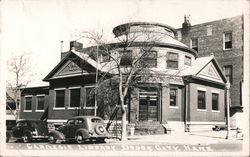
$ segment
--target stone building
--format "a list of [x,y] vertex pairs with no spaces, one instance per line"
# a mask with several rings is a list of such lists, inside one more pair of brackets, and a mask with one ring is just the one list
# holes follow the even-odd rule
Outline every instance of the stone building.
[[196,51],[199,57],[206,56],[213,53],[216,59],[223,70],[224,74],[231,86],[230,87],[231,104],[230,108],[231,126],[233,128],[239,127],[240,118],[242,115],[243,110],[242,101],[242,92],[243,70],[243,66],[244,42],[243,38],[244,34],[244,17],[242,16],[235,17],[194,25],[191,26],[188,17],[185,17],[184,22],[182,28],[177,29],[177,39],[188,46]]
[[[175,37],[176,32],[174,28],[164,24],[143,22],[134,22],[120,25],[112,29],[116,39],[129,35],[138,37],[130,45],[119,40],[115,43],[101,45],[108,49],[109,56],[101,52],[103,49],[99,46],[95,46],[83,48],[81,44],[74,42],[73,41],[69,52],[63,54],[62,59],[43,80],[49,82],[49,86],[29,89],[22,93],[20,118],[25,119],[46,117],[48,124],[57,125],[62,125],[68,118],[78,115],[98,115],[108,120],[110,116],[108,111],[112,112],[116,104],[120,105],[118,99],[114,104],[104,105],[105,99],[100,100],[97,96],[98,92],[94,92],[96,87],[96,78],[100,79],[102,75],[107,77],[102,81],[117,77],[118,71],[112,58],[118,58],[122,74],[126,75],[127,70],[134,66],[133,58],[141,58],[139,65],[144,69],[138,72],[139,80],[134,86],[130,88],[126,98],[127,118],[128,124],[135,124],[136,132],[148,130],[157,133],[163,133],[165,128],[170,128],[175,131],[181,131],[199,129],[211,129],[214,125],[221,124],[225,124],[225,88],[226,78],[223,73],[213,54],[202,57],[197,57],[197,52],[179,41]],[[144,40],[149,38],[157,37],[157,40]],[[148,33],[152,34],[155,36],[149,36]],[[126,49],[124,52],[124,45],[126,45]],[[111,82],[110,86],[116,84]]]

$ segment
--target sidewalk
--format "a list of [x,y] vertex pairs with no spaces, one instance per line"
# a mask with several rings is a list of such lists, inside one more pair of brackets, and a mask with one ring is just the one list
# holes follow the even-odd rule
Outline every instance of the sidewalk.
[[232,130],[231,133],[230,139],[225,139],[226,135],[227,135],[227,131],[206,131],[186,132],[174,132],[171,134],[155,135],[135,136],[128,136],[128,141],[148,142],[151,143],[160,143],[179,144],[190,144],[194,145],[203,144],[207,144],[226,143],[242,143],[242,140],[238,138],[236,138],[236,132]]

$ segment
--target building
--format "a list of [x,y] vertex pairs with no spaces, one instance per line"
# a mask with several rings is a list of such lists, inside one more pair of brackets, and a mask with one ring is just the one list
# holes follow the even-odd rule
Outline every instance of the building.
[[[175,39],[175,29],[167,25],[157,23],[139,22],[133,22],[120,25],[114,28],[113,32],[116,38],[137,37],[131,43],[118,41],[119,42],[84,48],[78,43],[72,42],[69,52],[63,54],[62,59],[43,80],[49,82],[49,87],[28,88],[22,94],[20,119],[38,118],[43,119],[45,116],[49,125],[62,125],[68,118],[78,115],[92,115],[96,114],[108,120],[115,107],[119,102],[117,99],[110,104],[106,105],[105,101],[110,98],[116,98],[117,92],[112,95],[105,98],[101,97],[107,95],[104,90],[97,91],[96,87],[96,79],[104,78],[101,82],[108,80],[108,85],[104,89],[115,86],[116,82],[112,79],[117,77],[119,71],[115,65],[122,66],[120,70],[123,75],[127,73],[133,66],[137,65],[144,69],[138,71],[137,76],[139,76],[136,84],[129,89],[125,103],[127,107],[127,116],[128,124],[134,124],[136,129],[135,132],[146,131],[151,131],[154,133],[163,133],[165,128],[170,128],[175,131],[180,131],[200,129],[211,129],[214,125],[221,124],[225,124],[225,88],[226,78],[223,73],[213,54],[203,57],[197,57],[197,52]],[[140,62],[134,62],[133,59],[140,58]],[[105,54],[103,46],[106,48],[109,55]],[[120,60],[116,63],[113,59]]]
[[231,86],[230,87],[231,104],[230,108],[231,126],[233,128],[241,127],[239,122],[243,120],[238,117],[242,117],[243,108],[242,103],[242,92],[243,70],[243,66],[244,42],[243,38],[244,34],[244,17],[242,16],[235,17],[199,24],[191,26],[188,17],[185,17],[185,19],[181,29],[177,29],[177,39],[188,46],[196,51],[199,57],[206,56],[213,53],[220,66],[221,66],[226,77]]

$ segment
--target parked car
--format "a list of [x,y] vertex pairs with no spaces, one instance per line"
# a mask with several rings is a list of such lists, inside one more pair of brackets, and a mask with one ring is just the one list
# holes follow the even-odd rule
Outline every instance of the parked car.
[[67,141],[72,140],[76,141],[79,144],[83,143],[88,140],[92,141],[93,140],[94,140],[98,142],[105,142],[105,139],[109,138],[108,137],[108,133],[105,128],[104,126],[104,122],[102,118],[95,116],[79,116],[68,119],[67,124],[60,127],[56,130],[51,131],[49,135],[49,142],[52,144],[56,143],[57,140]]
[[49,135],[48,129],[44,121],[40,120],[21,120],[19,121],[18,121],[16,126],[12,129],[12,134],[14,139],[22,139],[24,143],[26,143],[30,142],[34,139],[48,139],[48,135]]
[[227,130],[227,125],[215,125],[212,129],[215,131],[226,130]]

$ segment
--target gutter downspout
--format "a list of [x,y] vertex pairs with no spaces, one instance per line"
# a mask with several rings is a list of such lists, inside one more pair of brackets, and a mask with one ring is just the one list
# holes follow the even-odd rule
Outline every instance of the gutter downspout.
[[185,81],[185,118],[184,116],[185,120],[184,119],[185,130],[183,131],[188,132],[189,132],[189,129],[187,125],[187,113],[188,99],[188,91],[189,93],[188,87],[189,87],[187,83]]

